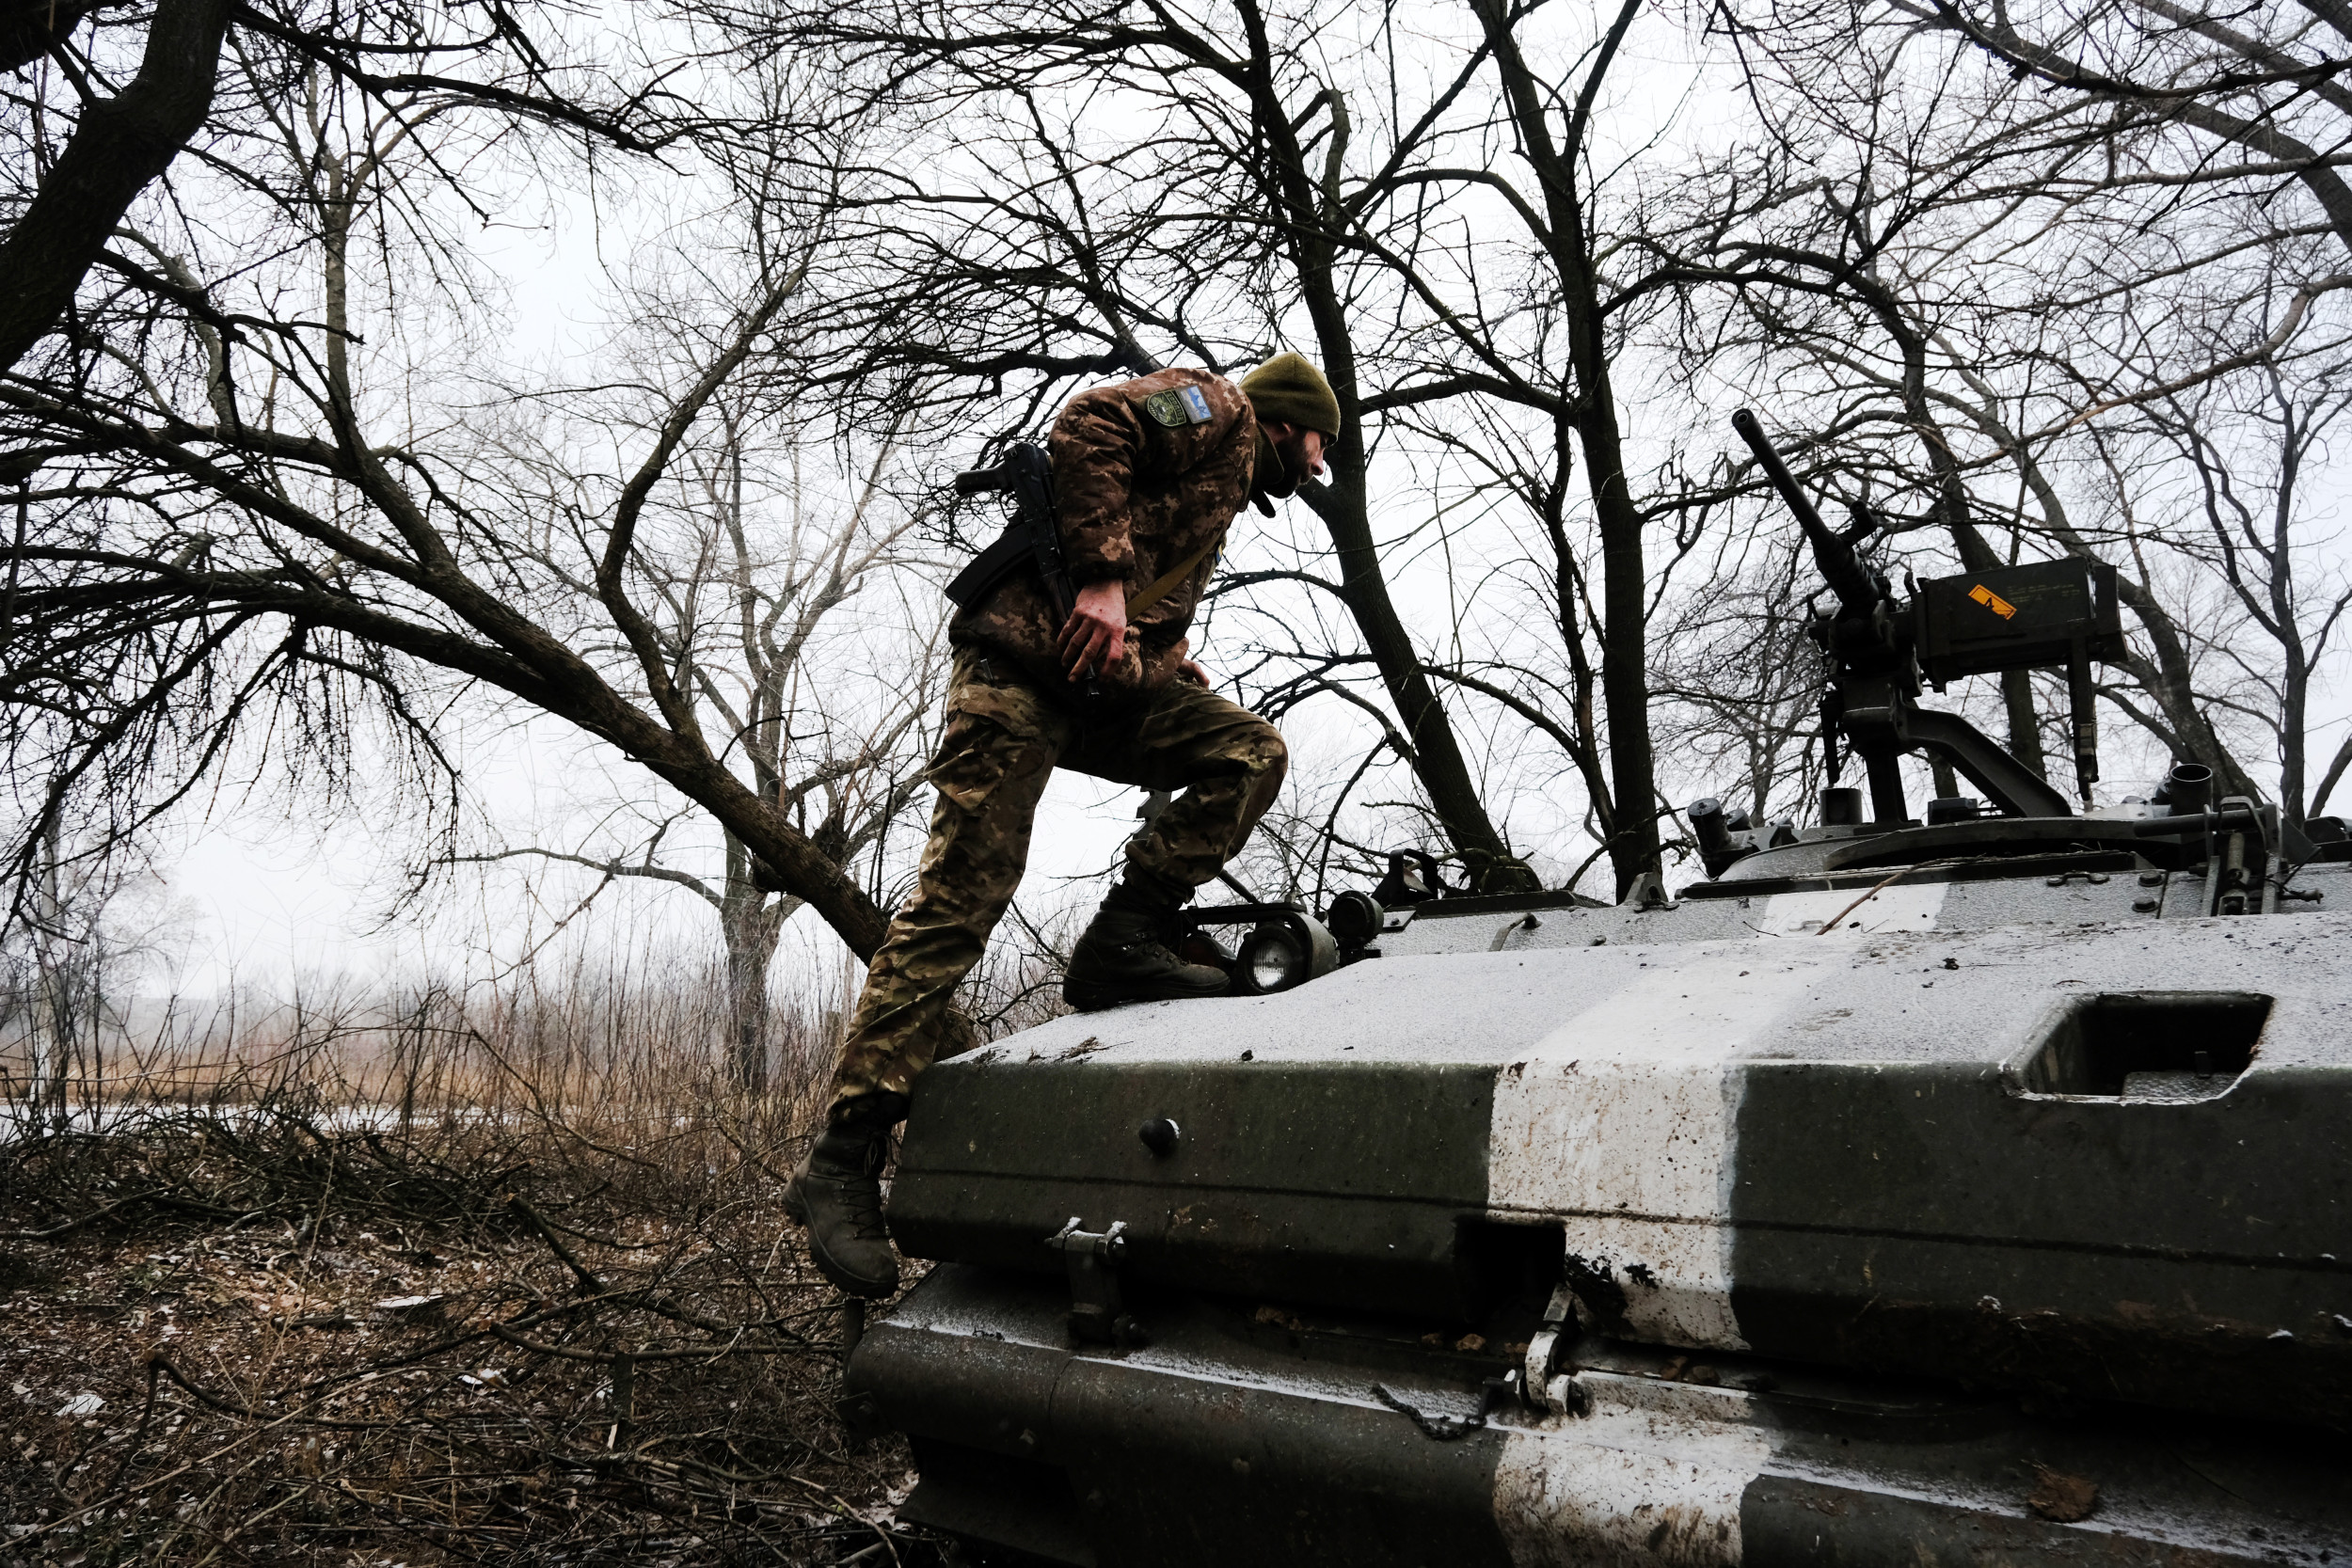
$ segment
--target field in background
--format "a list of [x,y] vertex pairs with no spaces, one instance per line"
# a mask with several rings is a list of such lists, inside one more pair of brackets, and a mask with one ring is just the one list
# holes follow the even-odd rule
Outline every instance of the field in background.
[[[717,975],[637,966],[397,993],[121,1012],[56,1056],[18,1010],[0,1072],[0,1566],[135,1563],[931,1563],[939,1550],[892,1519],[912,1476],[901,1444],[852,1442],[833,1413],[846,1321],[838,1294],[808,1270],[779,1195],[818,1118],[845,997],[790,996],[770,1009],[770,1091],[749,1096],[735,1085]],[[1009,957],[980,979],[992,1036],[1052,1007],[1034,961]]]
[[[56,1006],[35,983],[13,1009],[0,1037],[0,1087],[15,1106],[40,1101],[51,1120],[61,1113],[87,1126],[139,1105],[220,1106],[298,1101],[338,1115],[359,1111],[408,1126],[422,1115],[608,1114],[618,1108],[674,1116],[733,1093],[723,976],[716,964],[671,965],[643,956],[627,964],[577,962],[551,975],[528,965],[492,981],[416,983],[386,990],[336,980],[306,984],[280,997],[236,991],[215,999],[143,998],[120,1003],[93,989],[66,1005],[75,1016],[60,1045],[48,1021]],[[765,1026],[771,1108],[801,1113],[830,1069],[848,991],[846,981],[827,993],[771,997]]]

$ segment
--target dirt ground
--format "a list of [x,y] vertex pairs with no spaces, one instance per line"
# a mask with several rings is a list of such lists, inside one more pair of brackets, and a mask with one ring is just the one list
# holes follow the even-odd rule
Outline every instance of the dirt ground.
[[794,1140],[718,1117],[621,1144],[548,1123],[491,1138],[459,1129],[406,1137],[323,1129],[318,1119],[246,1111],[176,1114],[103,1136],[56,1135],[0,1153],[0,1568],[69,1568],[115,1563],[526,1564],[937,1563],[939,1547],[893,1520],[914,1476],[898,1442],[852,1445],[834,1415],[843,1320],[838,1294],[810,1273],[776,1201]]

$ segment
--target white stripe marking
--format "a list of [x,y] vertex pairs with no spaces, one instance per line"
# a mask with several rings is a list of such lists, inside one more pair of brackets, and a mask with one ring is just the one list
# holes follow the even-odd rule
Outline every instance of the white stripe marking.
[[1544,1428],[1505,1432],[1493,1490],[1495,1515],[1516,1568],[1736,1568],[1743,1554],[1740,1512],[1744,1492],[1769,1461],[1771,1443],[1762,1432],[1675,1413],[1603,1407],[1585,1418],[1556,1418]]
[[1494,1212],[1563,1220],[1568,1253],[1612,1271],[1626,1290],[1626,1326],[1644,1340],[1697,1348],[1746,1349],[1730,1307],[1728,1188],[1740,1080],[1731,1059],[1772,1026],[1801,997],[1821,960],[1799,952],[1761,959],[1751,947],[1677,957],[1553,1030],[1498,1078],[1491,1126],[1487,1201]]

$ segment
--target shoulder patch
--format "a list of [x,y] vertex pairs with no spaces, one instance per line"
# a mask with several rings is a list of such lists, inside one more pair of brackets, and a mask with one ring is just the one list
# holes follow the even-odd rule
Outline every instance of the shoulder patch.
[[1154,392],[1142,400],[1142,407],[1157,423],[1173,428],[1210,421],[1212,411],[1205,396],[1196,385]]

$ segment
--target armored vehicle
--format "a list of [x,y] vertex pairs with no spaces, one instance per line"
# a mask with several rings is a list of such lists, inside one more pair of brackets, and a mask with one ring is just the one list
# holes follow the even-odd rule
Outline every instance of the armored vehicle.
[[[1920,706],[1921,685],[2024,665],[2067,670],[2081,798],[2097,769],[2088,671],[2120,642],[2112,577],[2071,562],[1918,583],[1902,598],[1817,515],[1751,419],[1740,428],[1804,526],[1836,602],[1817,624],[1831,673],[1826,734],[1862,764],[1867,789],[1824,789],[1814,823],[1751,823],[1704,800],[1689,810],[1708,875],[1674,891],[1649,877],[1613,908],[1565,895],[1441,896],[1426,861],[1396,856],[1387,879],[1322,911],[1247,908],[1234,996],[1065,1018],[937,1066],[917,1093],[887,1210],[898,1246],[934,1266],[868,1328],[846,1369],[850,1416],[909,1435],[921,1476],[903,1513],[961,1538],[979,1560],[1151,1568],[1202,1564],[2331,1564],[2352,1551],[2352,848],[2339,821],[2289,822],[2185,760],[2150,800],[2088,812],[1958,718]],[[1899,759],[1919,751],[1969,782],[1911,812]]]

